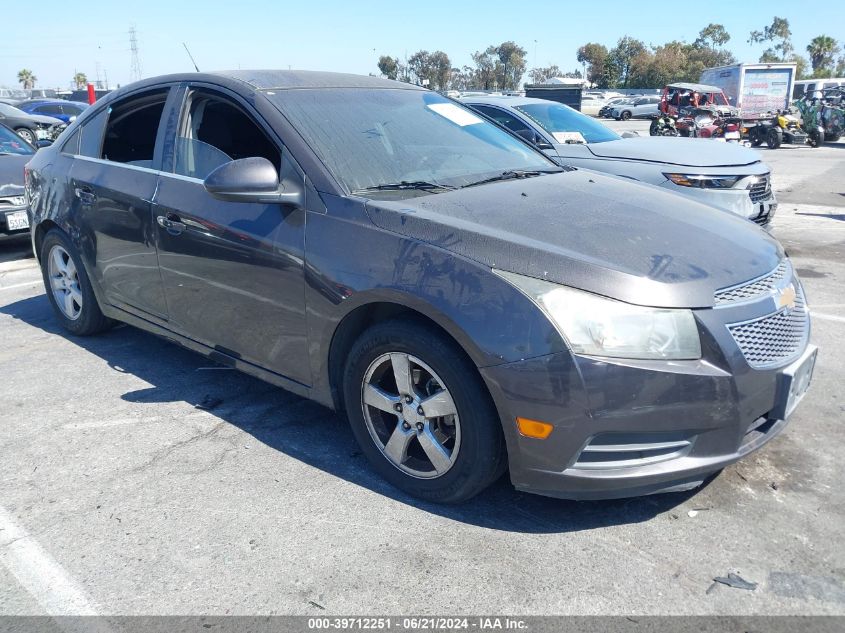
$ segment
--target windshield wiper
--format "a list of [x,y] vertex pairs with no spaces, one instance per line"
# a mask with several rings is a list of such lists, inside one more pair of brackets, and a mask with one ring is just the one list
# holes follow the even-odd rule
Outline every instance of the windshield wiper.
[[470,183],[463,187],[470,187],[498,181],[517,179],[523,179],[553,173],[558,173],[564,170],[561,169],[554,170],[511,170],[505,171],[498,175]]
[[426,191],[433,190],[453,190],[455,187],[448,185],[425,181],[401,181],[394,183],[385,183],[356,190],[351,193],[358,193],[376,191],[390,191],[413,190],[422,190]]

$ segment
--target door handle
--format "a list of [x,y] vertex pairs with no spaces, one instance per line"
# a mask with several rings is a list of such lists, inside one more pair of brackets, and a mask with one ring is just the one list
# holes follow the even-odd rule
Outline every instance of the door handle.
[[85,205],[93,205],[96,201],[96,196],[93,190],[90,187],[85,186],[81,187],[75,187],[74,192],[75,196]]
[[163,228],[171,235],[175,236],[181,234],[186,229],[186,225],[180,221],[180,219],[176,214],[169,213],[165,216],[157,216],[156,220],[159,226]]

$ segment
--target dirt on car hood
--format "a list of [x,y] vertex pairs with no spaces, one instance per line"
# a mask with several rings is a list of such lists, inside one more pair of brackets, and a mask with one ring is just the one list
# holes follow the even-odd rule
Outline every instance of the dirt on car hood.
[[437,246],[490,267],[560,283],[637,304],[661,307],[712,307],[715,291],[762,275],[774,269],[784,254],[780,244],[751,222],[655,187],[629,182],[586,171],[571,172],[493,183],[397,201],[370,200],[366,205],[370,219],[381,228]]

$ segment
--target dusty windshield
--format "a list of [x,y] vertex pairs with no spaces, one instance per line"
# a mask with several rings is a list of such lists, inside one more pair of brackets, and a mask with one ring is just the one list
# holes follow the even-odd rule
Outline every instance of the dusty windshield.
[[406,189],[431,193],[472,184],[508,173],[540,173],[561,171],[556,165],[526,144],[465,108],[435,93],[423,90],[346,88],[267,91],[267,95],[288,118],[337,179],[351,192]]

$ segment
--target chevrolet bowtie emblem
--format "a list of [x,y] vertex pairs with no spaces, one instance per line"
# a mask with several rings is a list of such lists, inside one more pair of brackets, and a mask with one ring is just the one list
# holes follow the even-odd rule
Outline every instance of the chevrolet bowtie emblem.
[[775,301],[777,305],[778,309],[786,308],[790,310],[794,309],[796,305],[796,291],[794,285],[790,283],[790,285],[778,291],[775,297]]

